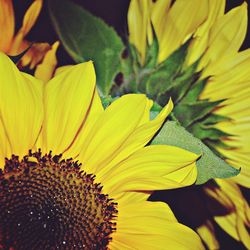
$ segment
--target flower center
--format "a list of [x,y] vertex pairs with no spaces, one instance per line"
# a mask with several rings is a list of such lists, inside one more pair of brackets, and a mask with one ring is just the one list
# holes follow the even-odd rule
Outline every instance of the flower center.
[[94,182],[95,176],[80,170],[80,164],[70,159],[65,160],[61,159],[61,155],[52,156],[51,153],[44,155],[40,151],[33,153],[30,151],[28,155],[19,160],[18,156],[12,156],[11,159],[6,159],[4,170],[0,173],[0,249],[106,249],[109,242],[111,233],[115,230],[115,224],[113,221],[117,213],[116,204],[107,195],[102,193],[102,186]]

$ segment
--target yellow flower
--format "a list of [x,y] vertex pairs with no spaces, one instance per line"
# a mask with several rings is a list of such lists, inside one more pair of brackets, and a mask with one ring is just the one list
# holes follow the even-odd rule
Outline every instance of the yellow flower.
[[[31,5],[24,16],[23,23],[21,27],[15,35],[15,21],[13,5],[12,0],[0,0],[0,28],[1,32],[0,47],[0,51],[4,52],[9,55],[16,55],[20,54],[32,44],[24,39],[34,25],[38,17],[42,7],[43,0],[35,0]],[[20,67],[28,66],[32,69],[39,63],[40,63],[46,53],[50,48],[49,44],[45,43],[37,43],[32,46],[23,57],[20,63]]]
[[[233,149],[218,149],[222,154],[226,156],[231,164],[237,167],[242,167],[242,173],[234,179],[243,186],[250,187],[249,176],[250,178],[249,164],[246,155],[250,153],[250,148],[249,144],[250,136],[250,130],[249,121],[250,111],[247,107],[250,94],[250,86],[249,82],[250,76],[248,69],[250,62],[250,50],[238,52],[246,35],[247,27],[247,4],[245,2],[240,6],[224,14],[225,4],[225,0],[213,1],[202,1],[194,0],[190,1],[178,0],[171,6],[171,0],[159,0],[144,7],[140,0],[132,0],[129,8],[128,21],[131,39],[131,43],[135,45],[144,59],[145,56],[146,45],[142,45],[138,42],[146,43],[146,35],[151,36],[151,32],[145,32],[149,30],[148,23],[141,22],[140,20],[149,18],[149,15],[159,43],[159,62],[164,60],[191,36],[194,34],[194,39],[189,49],[187,63],[190,64],[203,55],[200,66],[203,70],[202,78],[211,76],[200,98],[204,99],[207,98],[213,101],[227,99],[214,113],[228,117],[232,120],[217,124],[217,128],[235,136],[223,140]],[[147,12],[147,18],[144,16]]]
[[[248,249],[250,245],[250,240],[249,233],[247,227],[250,228],[250,209],[246,201],[241,193],[240,188],[231,180],[225,180],[220,179],[216,180],[219,187],[215,188],[208,187],[204,188],[205,193],[208,195],[228,211],[224,215],[216,214],[214,215],[214,219],[221,228],[235,239],[242,242]],[[198,231],[202,237],[202,238],[207,239],[208,236],[211,240],[205,240],[210,249],[219,249],[217,246],[216,241],[211,231],[206,231],[210,224],[206,224],[197,229]],[[200,232],[201,228],[203,228],[204,232]]]
[[95,74],[92,61],[73,66],[60,72],[46,84],[30,75],[20,72],[7,56],[0,52],[0,110],[1,166],[4,166],[0,174],[0,246],[5,249],[17,248],[32,249],[44,248],[77,249],[84,247],[91,249],[203,249],[199,237],[190,229],[178,223],[168,206],[160,202],[152,202],[146,201],[150,193],[154,190],[177,188],[193,184],[197,175],[195,163],[198,156],[177,147],[158,145],[146,146],[156,132],[160,128],[173,106],[171,100],[154,120],[150,120],[149,113],[152,103],[144,94],[130,94],[117,99],[104,111],[95,86]]
[[[207,32],[211,33],[206,43],[207,50],[199,51],[205,54],[200,65],[206,65],[204,70],[203,77],[212,75],[201,95],[202,99],[207,98],[213,101],[216,100],[226,99],[214,113],[225,116],[232,120],[216,124],[216,127],[232,135],[231,137],[222,139],[231,149],[218,149],[228,160],[234,167],[241,167],[241,174],[233,179],[239,184],[249,188],[250,168],[249,162],[246,158],[250,151],[249,141],[250,137],[250,111],[248,107],[248,100],[250,96],[250,83],[249,85],[250,75],[248,69],[250,65],[250,50],[238,52],[242,44],[246,34],[247,28],[247,4],[245,3],[238,7],[233,9],[224,15],[224,1],[217,1],[223,3],[221,11],[221,7],[215,12],[219,14],[214,17],[212,21],[202,24],[207,26]],[[193,47],[190,52],[190,59],[192,56],[192,52],[195,51],[195,47],[198,43],[199,37],[194,41]],[[209,14],[214,16],[214,13]],[[200,29],[204,28],[201,25]]]
[[[224,196],[228,196],[230,202],[223,205],[235,208],[230,210],[230,215],[214,219],[228,233],[237,240],[241,240],[250,249],[250,237],[245,233],[250,224],[249,217],[244,216],[249,213],[249,208],[239,188],[235,183],[250,188],[250,166],[248,158],[250,151],[250,111],[249,107],[250,89],[250,75],[249,71],[250,63],[250,50],[238,52],[246,35],[247,27],[247,2],[225,14],[226,0],[210,1],[192,0],[188,1],[182,0],[165,0],[149,1],[147,5],[143,6],[140,0],[132,0],[128,13],[129,36],[130,42],[137,48],[143,65],[147,47],[152,43],[152,32],[149,28],[149,21],[144,21],[150,19],[159,44],[158,64],[166,59],[192,36],[193,38],[188,50],[186,65],[190,65],[201,57],[198,70],[203,70],[201,79],[209,78],[199,99],[207,99],[211,101],[226,100],[215,109],[213,113],[230,118],[230,120],[217,123],[214,127],[231,135],[220,139],[228,147],[215,147],[226,159],[232,165],[241,169],[241,173],[231,180],[217,181]],[[211,240],[212,235],[204,237],[210,242],[211,249],[217,249],[215,239]],[[198,231],[211,233],[209,224],[203,228]],[[214,195],[219,200],[221,196]],[[238,194],[235,200],[233,194]],[[207,192],[212,195],[213,190]],[[227,194],[230,189],[231,194]]]
[[159,0],[154,3],[150,0],[145,4],[143,0],[132,0],[129,8],[128,17],[129,37],[130,41],[137,49],[140,53],[142,62],[144,61],[146,52],[146,37],[148,37],[149,45],[152,41],[152,33],[149,20],[151,21],[159,43],[159,53],[158,62],[160,63],[165,59],[190,37],[202,23],[206,20],[208,13],[208,6],[206,0],[191,0],[193,1],[178,0],[171,6],[172,0]]
[[147,43],[151,43],[152,35],[150,18],[150,14],[152,3],[151,5],[151,0],[139,0],[137,1],[131,1],[129,8],[128,17],[128,23],[130,38],[129,36],[130,41],[138,50],[141,56],[140,58],[141,64],[143,64],[145,60],[145,58]]
[[231,180],[216,180],[221,189],[221,193],[229,199],[231,204],[223,203],[223,199],[215,193],[213,196],[220,200],[224,206],[230,209],[230,213],[225,216],[215,216],[214,219],[227,233],[237,240],[242,241],[247,248],[250,248],[250,237],[247,228],[250,228],[250,209],[239,188],[235,183],[237,183],[248,188],[250,187],[250,165],[247,158],[250,152],[249,139],[250,141],[250,111],[249,107],[250,89],[250,75],[248,69],[250,66],[250,50],[239,52],[247,31],[247,4],[245,2],[240,6],[224,14],[225,2],[221,0],[215,4],[211,1],[209,6],[210,10],[208,19],[198,30],[195,35],[195,39],[192,45],[189,56],[189,63],[196,59],[204,53],[200,67],[205,68],[202,77],[204,77],[212,75],[201,95],[201,99],[208,99],[212,101],[226,99],[214,113],[224,116],[229,117],[231,121],[225,121],[217,124],[216,127],[232,136],[221,139],[229,148],[223,148],[217,147],[217,149],[227,160],[232,165],[236,167],[241,167],[241,173],[236,177]]

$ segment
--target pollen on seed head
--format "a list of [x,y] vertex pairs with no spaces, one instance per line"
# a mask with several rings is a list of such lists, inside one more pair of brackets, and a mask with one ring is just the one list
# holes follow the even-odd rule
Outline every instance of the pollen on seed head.
[[86,173],[80,169],[80,164],[70,159],[62,159],[62,155],[42,154],[40,150],[37,152],[30,152],[20,160],[18,156],[13,155],[10,159],[6,159],[4,170],[0,174],[0,247],[7,249],[72,249],[75,245],[75,249],[106,249],[109,242],[111,233],[115,230],[115,224],[114,220],[117,214],[117,204],[106,194],[101,193],[102,187],[100,183],[95,183],[95,179],[94,175]]

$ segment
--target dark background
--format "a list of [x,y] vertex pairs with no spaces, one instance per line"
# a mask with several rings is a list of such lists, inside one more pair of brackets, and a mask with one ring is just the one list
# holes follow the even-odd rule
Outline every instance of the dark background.
[[[200,203],[196,204],[192,198],[200,194],[200,190],[196,188],[190,188],[182,189],[177,191],[159,192],[151,199],[156,200],[162,200],[168,203],[174,210],[178,219],[182,222],[192,227],[192,223],[189,219],[189,214],[196,214],[197,220],[201,219],[205,209],[203,202],[204,197],[200,197]],[[74,2],[78,3],[97,16],[101,17],[109,24],[113,26],[120,35],[124,38],[127,33],[127,24],[126,20],[128,7],[130,0],[74,0]],[[56,33],[55,33],[51,24],[47,9],[46,1],[36,24],[28,36],[29,41],[44,42],[48,42],[52,44],[54,42],[58,39]],[[220,241],[222,250],[241,250],[245,249],[243,246],[232,239],[227,235],[218,227],[216,229],[216,233]],[[19,28],[21,24],[23,16],[28,7],[32,2],[32,0],[24,0],[20,1],[14,0],[16,17],[17,28]],[[59,65],[74,63],[61,46],[58,52]],[[227,0],[227,10],[228,10],[242,3],[243,1]],[[250,28],[248,28],[248,33],[242,48],[242,49],[250,48]],[[187,196],[189,200],[185,200]],[[181,208],[185,205],[185,209]],[[186,195],[188,191],[189,195]]]
[[[120,35],[124,38],[127,33],[127,12],[130,0],[71,0],[76,3],[80,4],[95,15],[100,17],[104,19],[108,24],[113,26]],[[44,6],[36,24],[27,37],[32,41],[42,42],[41,41],[52,43],[58,39],[57,36],[52,27],[47,9],[46,0]],[[15,0],[16,20],[19,25],[21,24],[23,16],[25,11],[32,2],[32,0],[25,0],[19,1]],[[59,61],[60,65],[68,64],[73,62],[62,48],[60,48],[58,53]],[[244,0],[227,0],[227,9],[230,9],[236,6],[241,4]],[[242,48],[243,49],[250,47],[250,31],[248,28],[248,34]]]

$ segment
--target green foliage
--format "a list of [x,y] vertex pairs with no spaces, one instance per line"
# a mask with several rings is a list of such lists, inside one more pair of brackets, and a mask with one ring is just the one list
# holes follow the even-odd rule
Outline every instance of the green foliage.
[[101,97],[102,104],[105,110],[113,101],[113,98],[110,96],[106,96],[108,97]]
[[163,97],[164,101],[161,101],[161,95],[165,96],[166,92],[171,92],[171,88],[172,90],[176,84],[178,85],[175,80],[177,75],[181,74],[182,67],[184,63],[187,52],[188,44],[189,46],[189,40],[171,55],[166,60],[156,67],[149,73],[151,74],[146,75],[141,83],[138,84],[143,85],[141,86],[145,85],[145,87],[146,93],[161,104],[167,100]]
[[[229,135],[213,127],[218,122],[224,121],[228,118],[212,114],[212,112],[223,100],[216,102],[211,102],[208,100],[200,100],[199,97],[205,86],[209,78],[201,79],[202,72],[197,71],[200,60],[198,60],[188,67],[185,63],[189,45],[192,38],[175,51],[162,63],[158,65],[158,58],[159,46],[156,37],[154,37],[153,43],[147,47],[147,51],[144,65],[140,64],[138,52],[133,45],[128,44],[127,51],[127,55],[121,55],[124,50],[124,46],[120,38],[113,29],[106,24],[100,19],[95,17],[82,8],[67,0],[49,0],[49,8],[52,21],[57,32],[65,48],[71,56],[77,62],[81,62],[89,60],[93,60],[95,65],[97,77],[97,84],[103,96],[102,101],[103,105],[106,109],[114,99],[113,96],[120,96],[125,93],[144,93],[155,101],[155,103],[151,111],[151,118],[155,117],[171,96],[175,105],[172,115],[175,121],[167,121],[152,142],[152,144],[164,144],[177,146],[201,155],[197,163],[198,171],[198,178],[196,184],[202,184],[213,178],[226,178],[236,176],[240,171],[229,165],[214,152],[211,149],[215,149],[218,145],[221,146],[221,137]],[[118,72],[122,72],[122,85],[113,85],[114,79]],[[212,148],[210,149],[204,143],[206,143]]]
[[154,144],[167,144],[177,146],[201,155],[197,163],[198,171],[198,175],[197,184],[202,184],[213,178],[225,178],[237,175],[239,171],[229,165],[223,160],[223,156],[219,154],[216,148],[219,146],[227,147],[221,142],[221,138],[229,135],[218,129],[214,128],[214,125],[219,122],[228,120],[228,117],[219,116],[212,113],[213,110],[218,107],[223,100],[212,102],[208,100],[200,100],[199,98],[209,78],[200,79],[202,72],[197,71],[200,59],[189,66],[184,65],[190,40],[173,53],[172,55],[159,65],[157,65],[157,60],[158,52],[157,43],[153,44],[152,47],[148,48],[145,65],[140,65],[136,49],[130,45],[128,50],[129,55],[124,62],[126,62],[126,67],[123,66],[124,79],[125,79],[123,87],[124,93],[130,92],[134,93],[139,91],[146,94],[155,101],[154,105],[151,111],[151,119],[157,116],[162,106],[166,104],[167,100],[171,97],[175,104],[173,112],[170,116],[174,121],[168,122],[164,125],[159,133],[152,142]]
[[77,62],[81,62],[91,60],[93,60],[95,66],[97,78],[97,82],[99,89],[103,95],[108,95],[113,83],[114,78],[120,69],[121,54],[124,48],[122,41],[113,28],[109,27],[105,22],[89,13],[81,7],[68,0],[49,0],[49,9],[51,18],[56,31],[65,48],[71,57]]
[[195,101],[197,102],[185,104],[187,103],[181,103],[177,105],[176,106],[174,110],[175,115],[184,127],[187,127],[193,124],[208,115],[214,108],[220,104],[220,101],[216,102],[200,101]]
[[220,105],[224,100],[214,101],[214,102],[207,100],[199,100],[199,97],[207,82],[210,78],[205,78],[196,82],[182,99],[176,104],[174,109],[174,113],[176,117],[184,127],[196,137],[200,139],[205,143],[208,139],[213,141],[213,145],[215,146],[220,144],[221,138],[229,135],[220,130],[213,127],[216,123],[228,120],[228,118],[226,117],[213,114],[212,111]]
[[[213,110],[218,107],[223,100],[212,102],[208,100],[200,100],[199,97],[209,79],[210,78],[200,79],[203,71],[198,71],[199,59],[190,66],[185,65],[185,61],[190,40],[189,40],[174,52],[163,62],[159,65],[155,65],[155,59],[153,64],[149,64],[134,71],[134,75],[139,77],[135,78],[133,82],[134,89],[137,84],[139,91],[145,93],[163,107],[166,103],[170,96],[174,102],[174,114],[177,119],[188,131],[193,133],[196,137],[202,140],[213,139],[213,145],[219,144],[221,137],[229,135],[211,126],[214,125],[218,122],[228,119],[224,117],[216,117],[212,113]],[[155,53],[159,53],[157,49],[152,49],[148,51],[150,58],[158,58],[151,55]],[[153,68],[149,69],[148,65]],[[136,53],[133,50],[133,55]]]
[[[239,170],[232,167],[224,161],[216,150],[212,150],[203,142],[185,129],[183,126],[181,126],[172,113],[170,116],[174,121],[167,121],[160,130],[151,143],[152,144],[170,145],[179,147],[200,155],[202,155],[197,162],[198,175],[196,183],[197,185],[202,184],[213,178],[227,178],[235,176],[239,174]],[[213,139],[215,135],[220,136],[227,135],[219,130],[214,129],[216,130],[216,132],[209,130],[211,134],[203,140],[208,139],[207,144],[213,148],[215,147]],[[161,106],[156,103],[155,102],[151,109],[150,115],[152,120],[158,115],[161,110]],[[102,98],[102,103],[105,109],[116,99],[109,96]],[[199,122],[195,125],[199,126]],[[214,139],[218,139],[217,137]]]
[[147,68],[152,68],[156,66],[157,64],[159,48],[159,45],[157,40],[155,36],[154,38],[151,45],[148,45],[147,48],[146,54],[145,63],[144,67]]
[[221,159],[216,155],[200,140],[195,137],[176,122],[174,121],[169,121],[165,123],[165,124],[157,135],[152,142],[152,144],[162,144],[176,146],[190,151],[197,154],[201,154],[201,156],[197,162],[198,175],[196,183],[197,185],[202,184],[213,178],[227,178],[232,177],[237,175],[240,171],[228,165],[225,161]]

